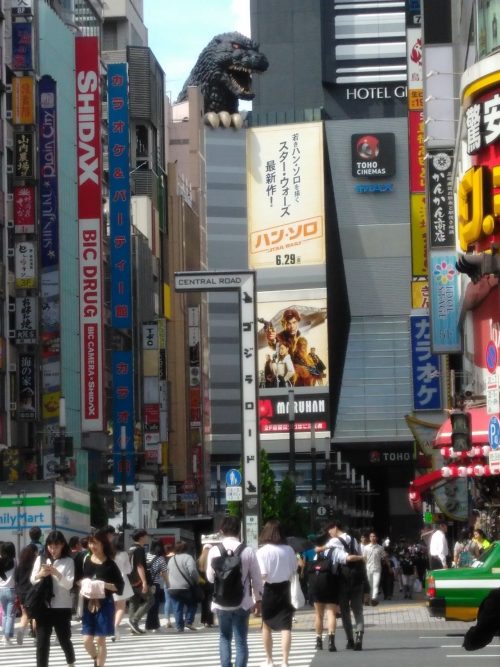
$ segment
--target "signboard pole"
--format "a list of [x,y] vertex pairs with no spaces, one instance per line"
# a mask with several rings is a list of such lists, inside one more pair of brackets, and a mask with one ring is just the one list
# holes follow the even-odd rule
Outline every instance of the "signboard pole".
[[257,352],[258,348],[256,324],[256,288],[254,271],[235,272],[175,272],[175,290],[180,292],[237,291],[239,299],[239,322],[242,422],[242,480],[243,502],[242,508],[243,518],[243,538],[247,545],[257,548],[260,529],[260,510],[259,491],[260,485],[258,411]]

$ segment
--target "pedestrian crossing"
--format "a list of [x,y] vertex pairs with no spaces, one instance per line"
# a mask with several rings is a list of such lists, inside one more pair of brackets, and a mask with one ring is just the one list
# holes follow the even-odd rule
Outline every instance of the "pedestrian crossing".
[[[218,628],[179,633],[174,630],[169,630],[164,634],[150,634],[132,637],[124,628],[121,640],[115,643],[108,642],[108,655],[105,667],[156,667],[220,667]],[[290,667],[309,667],[314,656],[315,635],[310,631],[292,631],[292,645],[289,662]],[[10,667],[36,667],[34,640],[27,637],[23,646],[14,645],[0,648],[0,664]],[[249,648],[249,658],[248,667],[259,667],[265,659],[260,630],[250,629],[248,638]],[[90,667],[92,661],[84,650],[79,630],[74,630],[73,639],[76,655],[76,663],[78,667]],[[66,667],[65,657],[58,644],[52,644],[50,652],[50,667]],[[273,633],[274,645],[274,665],[281,665],[280,633]],[[233,643],[233,662],[235,656]]]

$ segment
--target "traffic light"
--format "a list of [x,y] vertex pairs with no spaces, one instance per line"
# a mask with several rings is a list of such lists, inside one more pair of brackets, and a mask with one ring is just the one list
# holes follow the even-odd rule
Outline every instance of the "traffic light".
[[452,432],[451,439],[453,450],[456,452],[461,452],[468,451],[472,446],[472,438],[471,417],[470,413],[460,410],[456,410],[451,412],[450,416]]

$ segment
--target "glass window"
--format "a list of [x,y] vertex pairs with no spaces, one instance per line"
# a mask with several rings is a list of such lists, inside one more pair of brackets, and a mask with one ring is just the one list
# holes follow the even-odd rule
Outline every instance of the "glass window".
[[477,28],[478,50],[478,57],[482,58],[492,53],[500,48],[500,0],[477,0]]

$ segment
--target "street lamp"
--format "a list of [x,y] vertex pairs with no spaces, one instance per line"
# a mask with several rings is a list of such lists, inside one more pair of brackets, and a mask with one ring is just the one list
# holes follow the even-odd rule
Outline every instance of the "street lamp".
[[126,426],[122,425],[120,429],[120,439],[121,461],[121,481],[122,503],[122,513],[123,535],[125,541],[125,532],[127,524],[127,489],[126,480],[127,462],[126,455],[127,441]]

